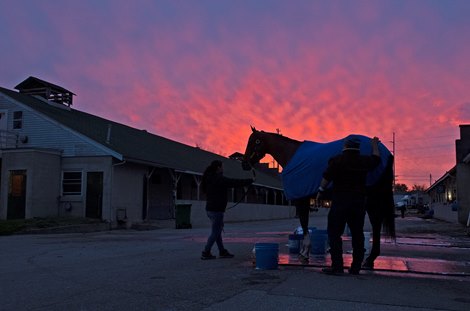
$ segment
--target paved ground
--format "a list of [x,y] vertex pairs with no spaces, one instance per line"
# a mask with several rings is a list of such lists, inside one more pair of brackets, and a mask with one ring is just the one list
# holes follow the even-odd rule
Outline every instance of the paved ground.
[[[252,249],[256,242],[279,242],[281,259],[288,255],[287,237],[298,225],[298,219],[245,223],[231,223],[226,225],[225,240],[227,248],[237,256],[232,259],[199,260],[199,256],[208,232],[209,228],[175,229],[172,223],[160,224],[161,229],[146,231],[123,230],[83,233],[21,235],[0,237],[0,310],[259,310],[470,310],[470,243],[464,227],[432,220],[409,217],[403,219],[397,218],[398,236],[397,244],[384,240],[382,262],[399,262],[386,268],[381,264],[378,271],[368,271],[358,276],[330,276],[320,273],[321,267],[328,263],[328,257],[318,258],[316,264],[301,266],[297,264],[281,264],[277,270],[256,270],[252,261]],[[326,218],[315,213],[311,219],[312,226],[325,227]],[[346,257],[350,256],[345,241]]]

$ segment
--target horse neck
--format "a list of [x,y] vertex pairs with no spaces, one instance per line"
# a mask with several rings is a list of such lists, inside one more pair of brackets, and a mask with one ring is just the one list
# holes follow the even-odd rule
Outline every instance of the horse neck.
[[267,150],[265,151],[269,154],[284,168],[292,157],[302,142],[277,134],[271,133],[266,133]]

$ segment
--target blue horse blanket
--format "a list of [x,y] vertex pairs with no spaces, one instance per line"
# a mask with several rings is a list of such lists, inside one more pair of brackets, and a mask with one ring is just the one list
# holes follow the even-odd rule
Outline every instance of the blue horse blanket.
[[[294,155],[289,161],[283,170],[281,175],[285,193],[287,200],[292,200],[314,195],[318,191],[323,173],[326,169],[330,158],[341,153],[345,139],[354,138],[360,140],[360,153],[363,155],[372,155],[371,138],[360,135],[350,135],[342,139],[327,143],[320,143],[309,141],[304,141],[300,146]],[[388,159],[391,154],[389,150],[381,143],[379,143],[379,148],[381,159],[380,165],[374,170],[368,173],[367,180],[368,187],[376,183],[385,169]]]

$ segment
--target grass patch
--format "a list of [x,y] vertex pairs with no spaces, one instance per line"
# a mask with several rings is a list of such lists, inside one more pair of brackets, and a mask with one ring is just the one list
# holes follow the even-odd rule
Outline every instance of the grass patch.
[[34,229],[49,228],[66,226],[84,224],[99,223],[100,221],[95,219],[79,218],[68,217],[66,218],[37,218],[27,219],[5,220],[0,220],[0,235],[9,235],[17,233],[27,232],[29,230]]
[[0,220],[0,235],[8,235],[13,234],[17,232],[21,232],[26,226],[26,225],[24,220]]

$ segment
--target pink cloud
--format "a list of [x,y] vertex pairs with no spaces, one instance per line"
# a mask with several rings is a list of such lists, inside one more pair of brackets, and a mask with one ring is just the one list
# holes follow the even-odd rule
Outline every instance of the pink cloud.
[[[244,150],[251,125],[271,132],[279,128],[284,135],[300,140],[331,141],[355,132],[378,137],[390,148],[394,131],[397,139],[397,171],[399,182],[424,184],[431,172],[435,179],[453,166],[454,156],[452,147],[441,148],[438,153],[429,147],[447,141],[451,145],[458,136],[458,124],[470,122],[468,104],[470,43],[467,38],[453,39],[447,36],[450,32],[434,7],[424,12],[425,23],[437,31],[433,34],[424,33],[417,21],[404,14],[389,19],[388,9],[373,1],[347,10],[340,6],[307,2],[303,8],[305,12],[287,5],[277,9],[278,18],[271,16],[268,9],[255,13],[235,4],[230,6],[230,12],[217,7],[219,14],[215,17],[202,7],[184,3],[172,3],[165,7],[142,1],[140,8],[123,1],[111,6],[108,2],[104,7],[70,2],[61,7],[46,5],[36,9],[47,21],[48,36],[63,50],[50,66],[62,81],[50,80],[71,89],[78,94],[74,107],[194,146],[198,146],[225,155]],[[48,47],[40,44],[45,34],[34,36],[27,25],[32,15],[24,14],[16,27],[21,38],[47,52]],[[431,40],[438,35],[444,44],[452,44],[453,50],[439,49],[439,44]],[[40,53],[29,62],[41,62]],[[18,53],[26,58],[29,48]],[[405,7],[415,13],[412,3]],[[460,26],[469,31],[468,23]],[[314,16],[305,20],[304,14]]]

